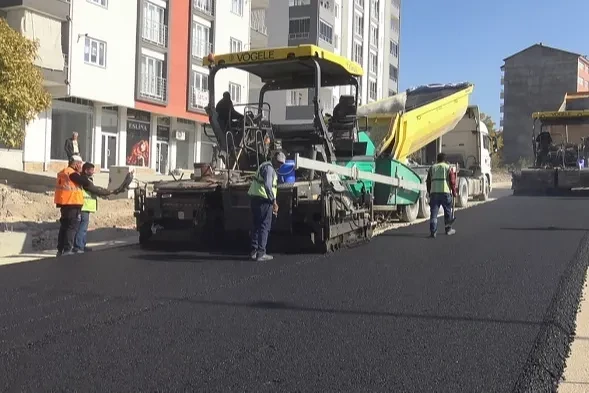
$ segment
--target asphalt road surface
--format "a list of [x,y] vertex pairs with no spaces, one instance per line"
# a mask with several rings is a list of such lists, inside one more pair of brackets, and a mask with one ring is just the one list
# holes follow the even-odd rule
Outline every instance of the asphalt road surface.
[[561,197],[507,197],[457,213],[457,236],[427,239],[427,223],[387,232],[367,245],[326,256],[280,256],[272,262],[256,263],[229,256],[188,253],[168,254],[141,251],[135,247],[108,250],[84,255],[0,267],[0,390],[18,392],[335,392],[549,392],[562,371],[587,262],[587,233],[589,229],[589,201],[585,198]]

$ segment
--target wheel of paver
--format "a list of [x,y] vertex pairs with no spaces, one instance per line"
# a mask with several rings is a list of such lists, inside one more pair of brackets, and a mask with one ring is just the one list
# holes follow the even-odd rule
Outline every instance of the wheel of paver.
[[145,249],[149,247],[149,241],[152,235],[152,233],[151,228],[149,224],[144,224],[139,230],[139,243],[141,248],[145,248]]
[[412,222],[416,220],[419,212],[419,200],[417,203],[409,205],[403,205],[399,207],[398,211],[400,219],[402,222],[406,222],[408,223]]
[[419,207],[417,218],[429,218],[430,212],[429,203],[429,199],[428,195],[425,193],[421,195],[418,203]]
[[461,178],[458,185],[458,196],[456,199],[456,206],[461,208],[466,207],[467,207],[469,196],[469,192],[468,183],[465,179]]

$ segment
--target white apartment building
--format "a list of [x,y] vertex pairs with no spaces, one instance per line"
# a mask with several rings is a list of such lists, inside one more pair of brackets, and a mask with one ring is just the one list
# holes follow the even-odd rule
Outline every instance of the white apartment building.
[[[27,126],[24,147],[19,151],[11,151],[0,160],[0,165],[6,166],[6,158],[20,162],[21,169],[33,171],[60,170],[65,164],[64,142],[74,131],[79,133],[79,143],[82,156],[104,170],[111,166],[133,166],[140,170],[165,174],[175,169],[191,169],[194,162],[210,161],[214,141],[207,139],[204,129],[208,119],[203,109],[208,102],[208,69],[202,66],[202,59],[212,52],[220,53],[248,49],[250,38],[250,0],[71,0],[0,0],[0,17],[5,17],[13,28],[29,38],[40,40],[38,65],[44,73],[46,87],[53,97],[52,107]],[[248,101],[249,79],[242,71],[223,70],[216,79],[216,100],[220,99],[223,91],[230,91],[236,103]],[[18,167],[14,161],[7,166]]]

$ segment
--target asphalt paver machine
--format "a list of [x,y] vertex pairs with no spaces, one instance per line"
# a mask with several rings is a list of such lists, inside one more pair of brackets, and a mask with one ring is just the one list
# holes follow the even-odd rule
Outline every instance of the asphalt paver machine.
[[[512,173],[512,188],[514,194],[549,194],[589,188],[589,169],[586,164],[589,157],[589,94],[583,93],[566,94],[565,100],[559,111],[537,112],[532,114],[533,121],[532,140],[534,156],[534,165]],[[543,147],[539,137],[542,133],[550,135],[551,142]]]

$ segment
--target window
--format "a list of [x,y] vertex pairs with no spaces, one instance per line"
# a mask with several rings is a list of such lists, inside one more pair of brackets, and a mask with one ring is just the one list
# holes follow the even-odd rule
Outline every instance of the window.
[[287,106],[302,106],[303,104],[303,100],[304,96],[302,91],[300,90],[290,90],[288,94],[287,101]]
[[364,0],[354,0],[354,3],[359,6],[363,8],[364,6]]
[[584,86],[584,79],[580,77],[578,77],[578,85],[580,86]]
[[230,38],[230,53],[239,52],[243,51],[242,50],[242,42],[234,38]]
[[360,36],[362,37],[363,36],[364,22],[364,18],[360,14],[356,13],[354,15],[354,23],[353,21],[354,27],[354,32]]
[[94,4],[107,8],[108,6],[108,0],[86,0],[89,2],[93,4]]
[[339,50],[340,41],[339,40],[339,36],[336,34],[334,34],[334,49]]
[[370,44],[376,46],[378,46],[378,27],[373,25],[371,25],[370,28]]
[[310,18],[301,18],[297,19],[289,19],[289,39],[303,39],[309,37],[310,29]]
[[389,89],[388,93],[389,97],[392,96],[396,95],[397,94],[395,90],[393,90]]
[[484,149],[489,150],[490,148],[490,140],[489,136],[485,135],[483,137],[483,145]]
[[398,57],[399,53],[399,50],[397,42],[390,40],[390,54],[396,57]]
[[241,103],[241,85],[230,82],[229,85],[229,92],[232,100],[234,104],[235,104]]
[[165,79],[163,78],[164,70],[164,66],[163,61],[146,55],[142,55],[141,62],[141,80],[140,93],[144,96],[160,99],[164,99],[165,95]]
[[208,75],[192,70],[192,98],[192,105],[196,107],[204,109],[208,102]]
[[378,20],[379,18],[379,1],[377,0],[371,0],[371,16],[376,19]]
[[333,42],[333,27],[322,20],[320,18],[319,25],[319,38],[323,40],[328,43],[332,44]]
[[375,81],[370,80],[369,83],[369,98],[372,100],[376,100],[377,96],[377,82]]
[[90,64],[96,65],[102,67],[106,67],[106,43],[92,38],[87,37],[85,38],[84,59],[85,63]]
[[162,46],[166,46],[165,9],[145,0],[143,3],[143,32],[142,36],[145,40],[150,41]]
[[354,61],[362,66],[363,62],[363,45],[359,43],[355,42],[354,41],[352,55]]
[[399,21],[396,17],[391,15],[390,24],[390,26],[391,30],[398,33],[399,31]]
[[339,4],[336,4],[334,9],[335,17],[335,18],[339,18],[340,11],[340,7]]
[[375,74],[377,73],[378,65],[378,58],[377,54],[373,53],[370,53],[369,56],[369,66],[370,72],[374,73]]
[[389,76],[391,80],[397,81],[398,77],[398,71],[397,67],[393,66],[394,65],[389,65]]
[[398,9],[400,8],[400,0],[391,0],[391,4],[393,8]]
[[192,56],[199,58],[204,58],[211,52],[210,33],[210,28],[204,25],[198,24],[200,23],[193,22],[192,31]]
[[242,16],[243,16],[243,12],[244,0],[231,0],[231,12],[237,15]]

